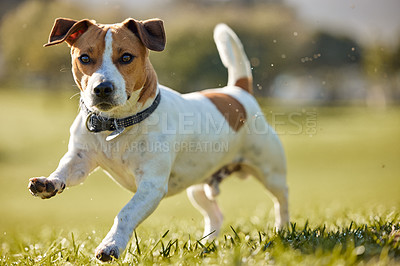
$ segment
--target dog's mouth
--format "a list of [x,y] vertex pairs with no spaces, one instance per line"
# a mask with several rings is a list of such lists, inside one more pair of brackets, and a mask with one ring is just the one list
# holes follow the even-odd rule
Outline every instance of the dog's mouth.
[[114,108],[115,106],[115,105],[108,102],[101,102],[103,103],[99,103],[94,106],[100,111],[108,111]]

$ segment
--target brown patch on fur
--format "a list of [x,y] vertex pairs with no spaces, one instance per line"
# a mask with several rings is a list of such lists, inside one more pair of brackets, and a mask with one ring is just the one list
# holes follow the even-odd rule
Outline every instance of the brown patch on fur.
[[[82,38],[78,38],[74,44],[71,49],[72,63],[72,68],[74,75],[75,81],[81,90],[83,90],[87,87],[88,81],[92,74],[101,66],[105,47],[105,37],[107,30],[101,28],[96,25],[93,25],[88,28],[88,30],[82,34]],[[86,54],[92,59],[92,63],[85,65],[80,62],[79,57],[84,54]]]
[[[78,21],[64,18],[60,18],[56,20],[49,38],[49,42],[44,46],[49,46],[61,43],[65,41],[71,46],[72,66],[75,81],[82,92],[87,86],[89,80],[93,73],[101,67],[102,63],[105,46],[105,36],[109,28],[112,32],[112,60],[125,81],[125,86],[128,97],[135,91],[140,91],[138,101],[144,104],[149,98],[155,97],[157,86],[157,77],[148,57],[149,52],[147,48],[152,50],[159,51],[164,50],[166,39],[162,20],[156,19],[141,21],[132,19],[128,19],[121,23],[112,25],[95,24],[95,21],[84,20]],[[132,62],[125,64],[121,62],[121,58],[126,52],[134,56]],[[86,54],[91,58],[92,62],[88,64],[82,64],[79,59],[82,54]]]
[[241,103],[237,100],[231,96],[223,93],[214,92],[211,90],[208,90],[199,92],[210,100],[216,107],[228,122],[230,127],[234,130],[237,131],[242,127],[246,120],[246,113],[245,109]]
[[146,81],[141,91],[140,92],[138,100],[139,103],[145,104],[148,99],[154,98],[156,97],[157,83],[157,75],[149,61],[147,66],[146,69],[146,73],[147,73],[146,77]]
[[[138,37],[134,34],[127,28],[121,24],[117,24],[111,28],[113,35],[112,47],[113,51],[112,60],[114,64],[117,68],[123,77],[125,81],[125,85],[128,95],[131,95],[133,91],[140,90],[144,85],[146,81],[146,66],[148,62],[148,51]],[[127,64],[121,64],[119,60],[125,52],[126,53],[132,54],[134,57],[131,63]]]
[[80,21],[78,21],[66,18],[59,18],[55,20],[52,30],[50,34],[48,43],[45,44],[44,47],[50,46],[62,43],[62,42],[66,41],[69,46],[72,46],[77,39],[92,25],[96,22],[85,19]]
[[[157,77],[148,57],[149,52],[138,37],[129,29],[122,24],[118,24],[112,28],[113,34],[113,61],[116,66],[125,80],[126,90],[129,96],[134,91],[140,90],[138,100],[138,102],[144,104],[149,99],[155,97],[157,86]],[[124,53],[132,54],[134,58],[130,64],[120,64],[119,60]]]
[[159,19],[151,19],[143,21],[137,20],[130,18],[122,22],[127,28],[137,36],[148,49],[156,51],[163,51],[165,47],[166,42],[165,29],[164,31],[163,21]]
[[235,86],[239,87],[248,92],[251,94],[253,94],[252,82],[252,78],[247,77],[243,77],[243,78],[238,79],[235,84]]

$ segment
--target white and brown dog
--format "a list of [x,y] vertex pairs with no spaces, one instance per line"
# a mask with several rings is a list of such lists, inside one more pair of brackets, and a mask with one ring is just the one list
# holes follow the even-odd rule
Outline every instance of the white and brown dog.
[[204,235],[209,239],[215,238],[220,230],[223,218],[215,199],[219,192],[219,183],[233,172],[240,177],[253,176],[263,184],[271,194],[275,204],[276,226],[280,227],[289,222],[285,156],[279,139],[267,123],[252,93],[252,77],[250,65],[239,39],[228,26],[221,24],[215,28],[214,37],[223,64],[227,67],[229,79],[226,87],[182,95],[158,84],[156,74],[149,60],[149,50],[163,51],[166,41],[162,20],[157,19],[142,21],[128,19],[119,24],[103,25],[90,20],[75,20],[60,18],[55,21],[47,46],[66,42],[71,48],[73,77],[81,91],[81,109],[70,130],[71,134],[68,149],[55,172],[48,177],[30,178],[29,189],[32,194],[45,199],[60,193],[67,187],[80,184],[96,167],[101,167],[116,181],[127,189],[135,193],[133,197],[115,218],[112,228],[96,250],[96,257],[104,262],[119,257],[130,240],[134,229],[153,212],[164,197],[176,194],[186,189],[191,202],[204,215],[205,223]]

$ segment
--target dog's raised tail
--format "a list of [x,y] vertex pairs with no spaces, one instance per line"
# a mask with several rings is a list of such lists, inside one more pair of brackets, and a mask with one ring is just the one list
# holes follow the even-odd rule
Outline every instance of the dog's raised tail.
[[243,46],[240,40],[236,34],[225,24],[218,24],[214,30],[214,40],[218,49],[221,60],[224,65],[228,70],[228,86],[237,86],[243,89],[252,94],[253,93],[252,82],[252,78],[251,67],[248,59],[244,51]]

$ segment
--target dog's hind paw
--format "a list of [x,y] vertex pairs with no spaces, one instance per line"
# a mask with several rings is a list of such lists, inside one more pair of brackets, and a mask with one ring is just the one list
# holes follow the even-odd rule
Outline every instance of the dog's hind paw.
[[62,181],[57,182],[58,180],[51,179],[43,177],[34,177],[36,178],[31,178],[29,181],[28,188],[32,195],[39,197],[43,199],[47,199],[52,197],[56,195],[57,193],[61,193],[65,188],[65,183],[61,182]]
[[96,250],[96,251],[95,255],[97,259],[104,262],[111,261],[115,259],[118,259],[119,255],[119,251],[118,247],[114,245],[109,245],[111,246],[99,247]]

